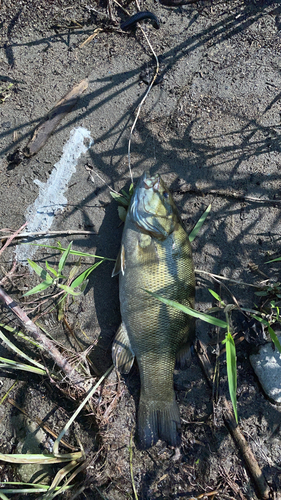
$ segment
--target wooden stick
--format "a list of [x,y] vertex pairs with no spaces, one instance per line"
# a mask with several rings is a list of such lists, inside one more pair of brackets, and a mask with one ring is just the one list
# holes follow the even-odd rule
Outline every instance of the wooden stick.
[[74,370],[76,369],[72,367],[67,360],[55,346],[53,342],[44,335],[40,329],[27,315],[19,305],[0,287],[0,301],[13,312],[13,314],[17,317],[33,339],[45,350],[69,379],[72,384],[79,387],[80,390],[84,389],[85,379]]
[[77,102],[80,96],[88,87],[88,79],[86,78],[72,88],[55,106],[47,115],[43,122],[37,127],[31,139],[23,151],[23,152],[26,157],[30,157],[36,154],[45,144],[63,118],[70,112]]
[[[223,395],[222,400],[224,421],[231,434],[234,441],[241,453],[255,485],[256,489],[262,500],[269,500],[271,497],[270,489],[251,449],[250,446],[243,435],[241,430],[234,420],[232,408],[230,404]],[[211,364],[207,354],[206,348],[201,341],[199,347],[195,346],[201,367],[204,373],[210,387],[212,388],[213,386],[211,371]]]
[[225,423],[229,430],[238,448],[242,454],[248,469],[255,484],[256,488],[259,493],[261,498],[265,500],[272,498],[270,493],[270,489],[261,470],[251,449],[249,444],[246,440],[239,426],[234,420],[232,413],[232,409],[227,399],[223,395],[224,419]]

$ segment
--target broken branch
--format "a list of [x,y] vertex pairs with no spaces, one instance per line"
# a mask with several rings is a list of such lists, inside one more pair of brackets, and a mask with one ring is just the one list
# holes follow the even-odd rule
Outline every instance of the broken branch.
[[78,386],[80,390],[84,388],[85,380],[82,376],[77,373],[67,360],[54,345],[54,343],[43,334],[39,327],[31,320],[20,306],[0,287],[0,301],[13,312],[13,314],[17,317],[33,339],[46,351],[65,374],[73,385]]

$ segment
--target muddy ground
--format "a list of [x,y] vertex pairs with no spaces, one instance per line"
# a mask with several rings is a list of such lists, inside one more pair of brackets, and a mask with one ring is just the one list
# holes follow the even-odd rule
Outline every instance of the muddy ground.
[[[246,0],[224,2],[204,0],[174,7],[149,0],[141,3],[141,10],[153,11],[162,23],[158,31],[149,22],[144,28],[160,61],[163,80],[152,89],[141,111],[132,140],[131,161],[135,180],[146,169],[162,173],[172,192],[189,232],[208,205],[212,204],[210,216],[192,245],[196,269],[257,285],[268,276],[278,282],[280,266],[265,263],[280,254],[280,167],[281,7],[279,2]],[[120,33],[119,22],[127,18],[118,6],[113,6],[116,24],[106,21],[107,7],[90,1],[46,0],[3,0],[0,4],[0,228],[18,229],[26,220],[27,209],[38,196],[38,180],[46,183],[74,128],[85,127],[95,142],[80,159],[66,191],[67,205],[54,214],[51,230],[89,230],[97,234],[60,236],[46,239],[52,246],[59,241],[65,246],[72,240],[74,249],[116,258],[122,233],[115,202],[109,194],[109,186],[118,191],[130,183],[128,168],[128,140],[136,109],[148,87],[140,79],[140,74],[154,59],[141,31]],[[147,452],[140,452],[134,444],[132,462],[135,485],[139,499],[186,499],[208,494],[215,499],[260,499],[251,476],[223,421],[221,402],[213,403],[212,394],[194,352],[190,367],[176,374],[175,380],[183,430],[180,453],[160,443]],[[87,469],[79,479],[85,487],[79,498],[133,499],[129,459],[129,441],[135,427],[135,405],[138,395],[138,373],[135,367],[127,378],[119,380],[113,372],[102,389],[68,434],[69,441],[76,445],[78,435],[89,459]],[[238,407],[240,426],[271,489],[271,498],[281,498],[281,460],[280,407],[271,403],[265,396],[249,362],[249,355],[263,337],[260,332],[247,330],[241,312],[233,317],[237,337],[246,336],[237,346],[238,386]],[[92,274],[84,294],[68,305],[67,320],[79,341],[81,352],[93,345],[90,356],[100,374],[111,364],[110,345],[120,321],[117,278],[111,280],[112,262],[105,262]],[[48,425],[58,432],[76,408],[76,402],[46,379],[1,371],[1,399],[18,379],[10,395],[31,419],[48,417]],[[9,154],[25,147],[36,126],[59,99],[78,82],[89,75],[89,85],[77,104],[58,127],[43,149],[33,157],[16,165],[8,162]],[[19,450],[28,424],[6,399],[0,406],[0,451],[8,454]],[[214,304],[207,288],[217,290],[229,304],[233,302],[231,295],[203,274],[197,273],[196,308],[205,311]],[[24,304],[22,294],[39,281],[20,263],[10,280],[5,281],[5,290]],[[80,349],[64,323],[59,325],[55,311],[40,319],[56,339],[73,354]],[[254,288],[226,283],[241,306],[253,308],[259,301]],[[198,322],[197,335],[208,347],[208,353],[214,367],[217,332],[209,325]],[[24,475],[14,466],[0,464],[0,480],[5,481],[20,478],[32,482],[37,476]],[[11,268],[16,244],[11,244],[1,255],[0,280]],[[40,248],[32,258],[40,263],[47,259],[55,267],[60,259],[57,252]],[[225,357],[222,353],[220,364],[220,395],[228,397]],[[105,28],[90,43],[79,47],[97,27]],[[51,449],[51,439],[44,433],[39,446]],[[39,312],[29,303],[26,308],[34,318]],[[12,317],[3,310],[0,321],[10,321]],[[14,356],[2,345],[1,356]],[[90,259],[83,259],[83,267],[94,262]],[[70,257],[69,269],[78,258]],[[136,7],[132,4],[127,7],[133,14]]]

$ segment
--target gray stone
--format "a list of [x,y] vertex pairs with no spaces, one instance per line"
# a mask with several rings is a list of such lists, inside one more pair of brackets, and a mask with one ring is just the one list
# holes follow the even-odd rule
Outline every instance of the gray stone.
[[[277,349],[274,350],[273,344],[269,343],[267,345],[261,346],[258,353],[250,355],[250,361],[257,376],[267,396],[274,402],[281,405],[281,355]],[[280,336],[278,340],[281,340]]]
[[[19,454],[42,454],[45,449],[44,443],[46,440],[46,433],[35,423],[21,414],[12,417],[13,426],[17,436],[18,440],[16,451]],[[28,463],[28,458],[26,463],[19,464],[17,468],[17,472],[22,482],[33,483],[50,484],[50,483],[54,476],[54,469],[53,465],[33,463]]]

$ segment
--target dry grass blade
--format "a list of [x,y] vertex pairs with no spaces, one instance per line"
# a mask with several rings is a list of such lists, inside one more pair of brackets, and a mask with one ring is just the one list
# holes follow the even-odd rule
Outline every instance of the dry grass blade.
[[4,454],[0,453],[0,460],[5,462],[17,464],[57,464],[62,462],[77,461],[83,459],[83,453],[81,451],[68,454],[56,454],[58,455],[44,453],[40,454]]
[[[73,468],[67,466],[58,473],[57,477],[59,473],[62,477],[63,472],[61,471],[65,471],[68,467],[67,473],[71,472],[71,470],[75,469],[74,471],[66,481],[62,487],[55,493],[50,496],[50,497],[46,495],[43,496],[42,500],[50,500],[58,495],[62,493],[68,488],[69,488],[69,483],[81,472],[87,467],[87,461],[85,460],[78,468],[77,466],[77,462],[76,462],[74,467],[71,467]],[[52,484],[53,485],[55,481],[55,479]],[[74,498],[76,494],[75,492],[74,496]]]
[[94,39],[98,34],[99,33],[105,31],[101,28],[96,28],[93,33],[93,34],[89,36],[86,40],[79,45],[79,48],[82,48],[83,47]]
[[68,430],[74,421],[85,405],[93,395],[96,390],[102,382],[111,372],[113,368],[113,366],[111,366],[98,381],[94,386],[94,387],[89,390],[87,395],[72,416],[60,433],[54,444],[53,449],[53,453],[55,456],[59,456],[58,450],[59,448],[60,441],[61,439]]
[[[52,482],[50,488],[47,493],[43,495],[42,500],[52,500],[56,495],[55,490],[67,474],[77,467],[77,461],[71,461],[71,462],[66,465],[66,466],[59,470]],[[57,494],[61,494],[64,490],[64,486],[62,486],[57,493]]]
[[7,369],[25,371],[36,374],[41,375],[47,375],[47,373],[45,369],[41,369],[36,367],[21,363],[18,363],[13,360],[8,359],[6,358],[0,357],[0,368],[3,369]]
[[234,283],[241,286],[248,286],[252,287],[257,288],[257,285],[251,284],[237,280],[232,279],[221,275],[217,275],[200,269],[195,269],[195,273],[208,275],[209,276],[212,278],[216,278]]
[[132,457],[133,459],[133,434],[131,431],[130,442],[129,450],[130,468],[130,472],[132,484],[135,500],[138,500],[138,497],[134,479],[133,468]]

